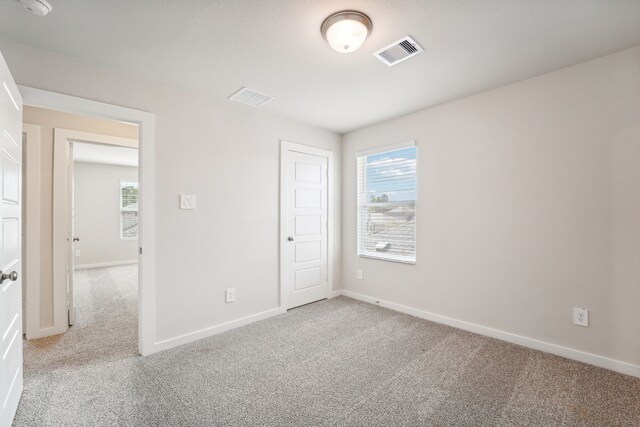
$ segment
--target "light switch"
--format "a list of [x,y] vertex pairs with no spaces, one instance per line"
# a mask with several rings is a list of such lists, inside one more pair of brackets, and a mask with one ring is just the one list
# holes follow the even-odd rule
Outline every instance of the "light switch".
[[194,195],[180,195],[180,208],[183,209],[188,209],[192,210],[196,209],[196,196]]

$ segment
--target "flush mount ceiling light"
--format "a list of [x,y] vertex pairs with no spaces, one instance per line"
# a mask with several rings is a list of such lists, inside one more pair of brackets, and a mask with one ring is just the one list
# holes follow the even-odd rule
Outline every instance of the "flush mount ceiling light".
[[46,0],[18,0],[26,10],[37,16],[45,16],[52,11],[52,7],[50,3]]
[[322,23],[321,30],[323,36],[327,41],[331,48],[340,53],[350,53],[360,48],[370,33],[372,28],[372,20],[366,15],[357,11],[348,10],[335,13],[330,16]]

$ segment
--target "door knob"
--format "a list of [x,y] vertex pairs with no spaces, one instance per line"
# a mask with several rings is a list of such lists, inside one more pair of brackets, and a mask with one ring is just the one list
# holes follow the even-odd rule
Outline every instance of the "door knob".
[[18,273],[15,271],[12,272],[8,274],[0,272],[0,283],[2,283],[6,280],[8,279],[12,281],[16,281],[18,278]]
[[78,237],[74,237],[73,240],[73,242],[79,242],[80,240],[80,238]]
[[294,237],[293,236],[289,236],[288,239],[288,241],[292,241],[290,242],[294,241]]

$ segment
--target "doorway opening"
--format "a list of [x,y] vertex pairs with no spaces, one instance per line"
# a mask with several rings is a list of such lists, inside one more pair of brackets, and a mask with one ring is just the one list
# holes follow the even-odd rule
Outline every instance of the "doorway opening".
[[[150,354],[145,349],[153,348],[153,336],[143,336],[142,288],[139,284],[142,246],[140,237],[143,232],[140,210],[144,187],[138,160],[140,129],[139,123],[72,113],[29,105],[25,101],[23,137],[25,144],[23,197],[25,201],[23,249],[26,266],[23,284],[24,329],[27,340],[49,337],[48,342],[60,348],[74,347],[80,342],[131,353]],[[70,341],[81,329],[85,336]],[[100,104],[77,99],[81,103]]]
[[[139,220],[138,233],[139,252],[138,257],[138,353],[144,356],[160,351],[156,342],[155,325],[155,176],[155,114],[138,110],[23,86],[18,86],[24,105],[123,123],[138,125],[139,157],[139,205],[138,216]],[[39,265],[37,256],[27,248],[27,258],[36,260],[30,264],[34,266]],[[28,316],[30,311],[38,312],[41,304],[36,304],[24,311]],[[25,290],[27,294],[31,291],[38,295],[37,289],[33,289],[33,283],[39,283],[32,281],[32,287]],[[36,210],[27,208],[26,214],[36,215]],[[32,298],[27,295],[27,299],[33,301],[38,297]],[[51,185],[51,181],[42,181],[47,185]],[[30,139],[27,133],[25,140]],[[82,142],[82,137],[76,139]],[[37,317],[29,316],[32,320]],[[66,315],[68,325],[68,311]]]
[[[136,350],[138,283],[138,206],[139,194],[138,171],[138,148],[72,141],[69,148],[73,162],[69,168],[70,224],[68,297],[69,313],[69,324],[79,326],[85,329],[109,325],[111,339],[100,338],[101,345],[109,341],[109,352],[126,344],[131,349]],[[83,338],[90,341],[94,335]]]

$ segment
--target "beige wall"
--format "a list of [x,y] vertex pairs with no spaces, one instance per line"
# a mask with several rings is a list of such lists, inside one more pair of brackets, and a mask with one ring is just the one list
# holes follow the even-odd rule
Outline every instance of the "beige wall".
[[137,262],[138,250],[138,239],[121,239],[120,234],[120,180],[138,182],[138,168],[134,167],[78,162],[74,162],[74,216],[75,234],[81,240],[75,244],[75,251],[80,250],[80,255],[75,257],[75,267],[94,266],[102,264],[115,264],[121,262]]
[[[336,248],[334,274],[345,288],[428,311],[632,363],[640,364],[640,324],[640,267],[640,48],[632,49],[350,133],[342,138],[336,134],[268,114],[268,110],[252,109],[120,73],[0,38],[0,48],[18,83],[152,112],[157,116],[156,163],[157,252],[156,269],[157,339],[166,339],[276,307],[278,302],[278,201],[279,139],[283,139],[333,150],[342,169],[342,205],[334,203],[334,213],[342,216],[343,235],[338,220],[333,238],[343,238]],[[415,266],[356,258],[355,240],[355,154],[358,150],[416,138],[419,152],[418,260]],[[591,309],[591,327],[583,328],[571,325],[571,308],[584,305]],[[179,193],[198,195],[198,211],[181,211],[177,207]],[[224,305],[224,288],[237,287],[237,303]],[[364,280],[356,281],[356,268],[364,269]]]
[[[343,286],[349,290],[418,309],[635,364],[640,364],[640,97],[640,47],[615,54],[356,131],[343,136]],[[356,256],[355,154],[360,150],[414,139],[418,142],[417,264],[409,265],[360,258]],[[572,307],[589,307],[591,326],[584,328],[572,325]],[[364,280],[356,280],[356,269],[363,268]]]
[[[279,307],[279,156],[281,139],[334,151],[337,171],[335,192],[338,202],[332,206],[336,218],[333,239],[340,243],[340,171],[341,135],[270,114],[267,107],[255,109],[203,94],[197,94],[131,75],[116,72],[72,58],[33,48],[0,37],[0,48],[18,84],[86,98],[154,113],[156,117],[156,195],[156,319],[157,341],[171,338]],[[196,194],[198,209],[190,211],[178,209],[178,194]],[[336,244],[334,254],[334,278],[340,278],[340,245]],[[236,287],[236,303],[224,304],[225,288]]]
[[[138,130],[137,126],[116,122],[26,106],[23,112],[23,122],[41,126],[40,157],[41,219],[40,230],[41,234],[40,245],[41,268],[40,305],[40,327],[45,328],[53,326],[53,275],[52,246],[53,232],[52,228],[53,214],[53,188],[52,184],[53,176],[53,136],[55,128],[67,129],[133,139],[138,139]],[[28,181],[24,191],[28,191]],[[29,260],[24,260],[26,265]]]

